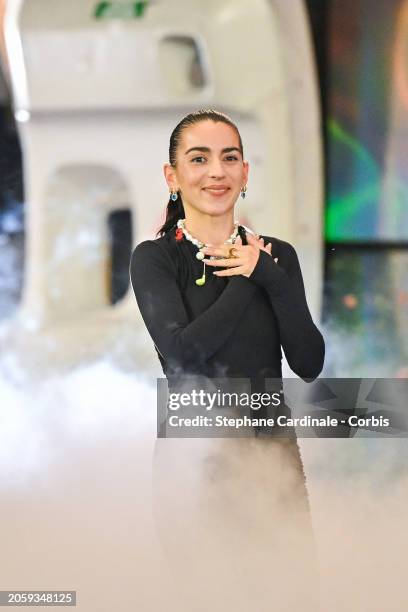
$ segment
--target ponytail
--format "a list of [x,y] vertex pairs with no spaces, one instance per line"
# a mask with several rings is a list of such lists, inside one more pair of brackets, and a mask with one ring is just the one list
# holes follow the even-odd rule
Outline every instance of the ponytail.
[[165,222],[162,226],[158,231],[156,235],[160,234],[162,236],[176,226],[178,220],[186,217],[180,193],[178,193],[178,198],[174,202],[170,197],[167,205],[166,212],[166,217]]

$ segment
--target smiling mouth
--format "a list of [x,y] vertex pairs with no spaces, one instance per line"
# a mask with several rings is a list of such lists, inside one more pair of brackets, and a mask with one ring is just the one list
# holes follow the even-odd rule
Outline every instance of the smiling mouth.
[[214,195],[220,195],[225,193],[229,190],[228,186],[227,188],[203,188],[204,190],[209,192]]

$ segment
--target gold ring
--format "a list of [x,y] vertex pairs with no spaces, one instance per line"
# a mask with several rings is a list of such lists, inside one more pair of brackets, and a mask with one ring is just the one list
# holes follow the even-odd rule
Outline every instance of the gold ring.
[[234,251],[237,252],[237,249],[234,247],[230,247],[229,250],[229,254],[228,258],[237,258],[238,256],[233,253]]

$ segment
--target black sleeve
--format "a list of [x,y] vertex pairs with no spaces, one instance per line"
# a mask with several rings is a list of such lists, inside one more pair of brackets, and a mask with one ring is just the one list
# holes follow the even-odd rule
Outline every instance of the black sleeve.
[[[281,344],[290,367],[302,380],[314,379],[319,375],[323,367],[325,352],[325,345],[323,337],[313,321],[307,303],[301,270],[296,252],[292,245],[282,241],[282,246],[286,247],[279,260],[285,263],[285,268],[279,263],[275,263],[272,247],[272,256],[260,249],[259,258],[255,267],[248,279],[265,289],[278,322]],[[269,242],[265,239],[265,245]]]
[[228,339],[242,316],[256,289],[255,285],[247,278],[241,275],[230,278],[228,283],[220,296],[207,310],[190,322],[187,315],[177,281],[176,267],[165,250],[152,240],[147,240],[137,245],[132,254],[130,264],[130,276],[137,303],[146,326],[159,352],[166,361],[184,370],[193,364],[200,364],[211,358]]

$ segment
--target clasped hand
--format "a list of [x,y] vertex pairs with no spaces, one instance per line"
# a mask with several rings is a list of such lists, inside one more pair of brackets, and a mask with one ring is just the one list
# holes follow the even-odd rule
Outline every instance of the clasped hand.
[[[259,238],[247,232],[248,245],[243,245],[241,236],[237,237],[234,245],[221,245],[217,247],[210,246],[201,248],[201,251],[206,255],[215,255],[217,256],[224,255],[224,258],[215,260],[205,259],[201,260],[206,263],[206,265],[218,267],[225,266],[226,270],[216,271],[212,272],[218,276],[225,276],[242,275],[249,278],[255,267],[259,257],[260,249],[272,256],[272,244],[270,243],[265,247],[263,238]],[[231,248],[235,248],[234,257],[229,257],[229,252]]]

